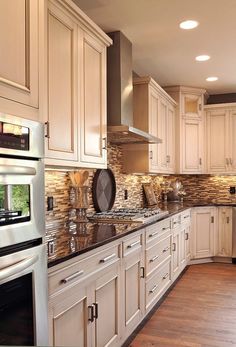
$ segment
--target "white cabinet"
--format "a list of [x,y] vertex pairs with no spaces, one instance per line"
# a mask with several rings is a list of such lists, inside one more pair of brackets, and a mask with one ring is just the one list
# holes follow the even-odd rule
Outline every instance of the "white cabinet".
[[207,121],[207,163],[208,173],[236,173],[236,149],[235,136],[234,136],[236,128],[236,104],[220,104],[218,105],[209,105],[205,106],[206,117]]
[[49,0],[48,5],[45,51],[45,60],[47,64],[44,102],[46,106],[43,118],[46,124],[46,165],[76,167],[106,168],[107,163],[106,144],[106,47],[111,44],[111,39],[86,17],[80,9],[72,2],[68,0],[62,2],[58,0]]
[[1,54],[0,63],[0,104],[1,112],[17,115],[25,118],[38,119],[39,97],[39,81],[41,84],[41,74],[42,76],[41,65],[39,71],[39,57],[42,53],[39,47],[43,33],[43,27],[41,27],[41,23],[44,11],[44,2],[37,0],[15,0],[13,6],[13,2],[6,0],[0,0],[0,50]]
[[[124,171],[127,173],[175,173],[175,112],[176,102],[150,77],[140,77],[133,80],[133,93],[134,115],[134,127],[151,134],[162,139],[162,143],[158,144],[132,145],[123,146],[124,154]],[[135,160],[138,156],[139,160]]]
[[216,245],[215,247],[216,240],[215,236],[217,228],[217,208],[213,207],[198,207],[193,209],[192,210],[192,234],[191,241],[192,257],[193,259],[213,257],[215,254]]
[[199,174],[204,173],[205,166],[204,145],[204,118],[203,107],[205,90],[203,89],[179,86],[177,87],[166,87],[165,89],[178,104],[176,115],[176,165],[178,173],[187,174]]
[[178,276],[180,273],[180,236],[180,232],[181,231],[178,230],[174,231],[172,239],[172,279],[175,280]]
[[230,207],[219,207],[218,210],[218,231],[217,235],[218,239],[217,245],[218,244],[216,255],[218,256],[225,257],[232,257],[232,208]]

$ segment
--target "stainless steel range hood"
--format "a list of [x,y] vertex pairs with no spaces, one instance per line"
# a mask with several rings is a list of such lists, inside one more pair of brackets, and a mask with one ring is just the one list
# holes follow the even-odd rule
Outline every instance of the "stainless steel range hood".
[[122,144],[133,143],[137,144],[152,143],[161,143],[162,141],[158,138],[134,127],[133,116],[133,93],[132,70],[132,43],[119,31],[118,31],[107,34],[113,39],[113,45],[108,48],[107,53],[107,93],[108,133],[108,142],[118,144]]

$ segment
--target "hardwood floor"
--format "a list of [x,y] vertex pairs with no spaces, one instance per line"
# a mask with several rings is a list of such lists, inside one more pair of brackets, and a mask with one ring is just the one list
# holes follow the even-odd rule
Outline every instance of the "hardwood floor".
[[206,346],[223,347],[236,346],[236,265],[229,264],[209,263],[211,264],[191,265],[158,309],[134,339],[129,347],[156,347],[167,346],[171,347],[182,346],[195,347]]

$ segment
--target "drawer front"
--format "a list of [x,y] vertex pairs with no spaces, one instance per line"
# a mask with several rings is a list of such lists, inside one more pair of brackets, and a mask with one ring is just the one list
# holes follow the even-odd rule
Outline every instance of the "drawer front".
[[149,276],[151,272],[152,272],[162,263],[169,257],[171,256],[171,236],[169,235],[164,239],[159,242],[150,248],[146,251],[146,275]]
[[181,215],[181,223],[186,223],[184,224],[190,223],[191,215],[191,211],[190,209],[186,211],[184,211]]
[[171,218],[171,223],[172,229],[178,228],[180,226],[181,222],[181,213],[179,213],[175,215]]
[[119,245],[116,245],[91,255],[81,260],[77,261],[73,264],[68,266],[49,275],[49,295],[61,290],[74,283],[80,281],[85,278],[93,274],[116,262],[120,259]]
[[123,254],[124,257],[135,251],[141,247],[142,243],[142,236],[143,235],[139,234],[138,235],[131,237],[128,239],[122,242]]
[[156,223],[146,228],[146,245],[150,246],[150,244],[155,243],[159,241],[164,237],[162,236],[168,232],[170,233],[171,224],[171,220],[172,219],[168,218]]
[[157,271],[156,272],[146,283],[146,310],[154,301],[158,300],[159,296],[164,292],[171,282],[171,261],[169,260]]

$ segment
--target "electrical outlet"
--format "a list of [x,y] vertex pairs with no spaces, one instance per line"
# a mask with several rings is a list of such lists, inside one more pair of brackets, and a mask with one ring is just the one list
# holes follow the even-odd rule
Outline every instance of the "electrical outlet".
[[48,196],[47,199],[47,211],[52,211],[54,207],[54,200],[53,196]]
[[236,192],[236,187],[234,186],[230,186],[229,191],[230,194],[235,194]]
[[128,200],[128,191],[126,188],[124,191],[124,200]]

